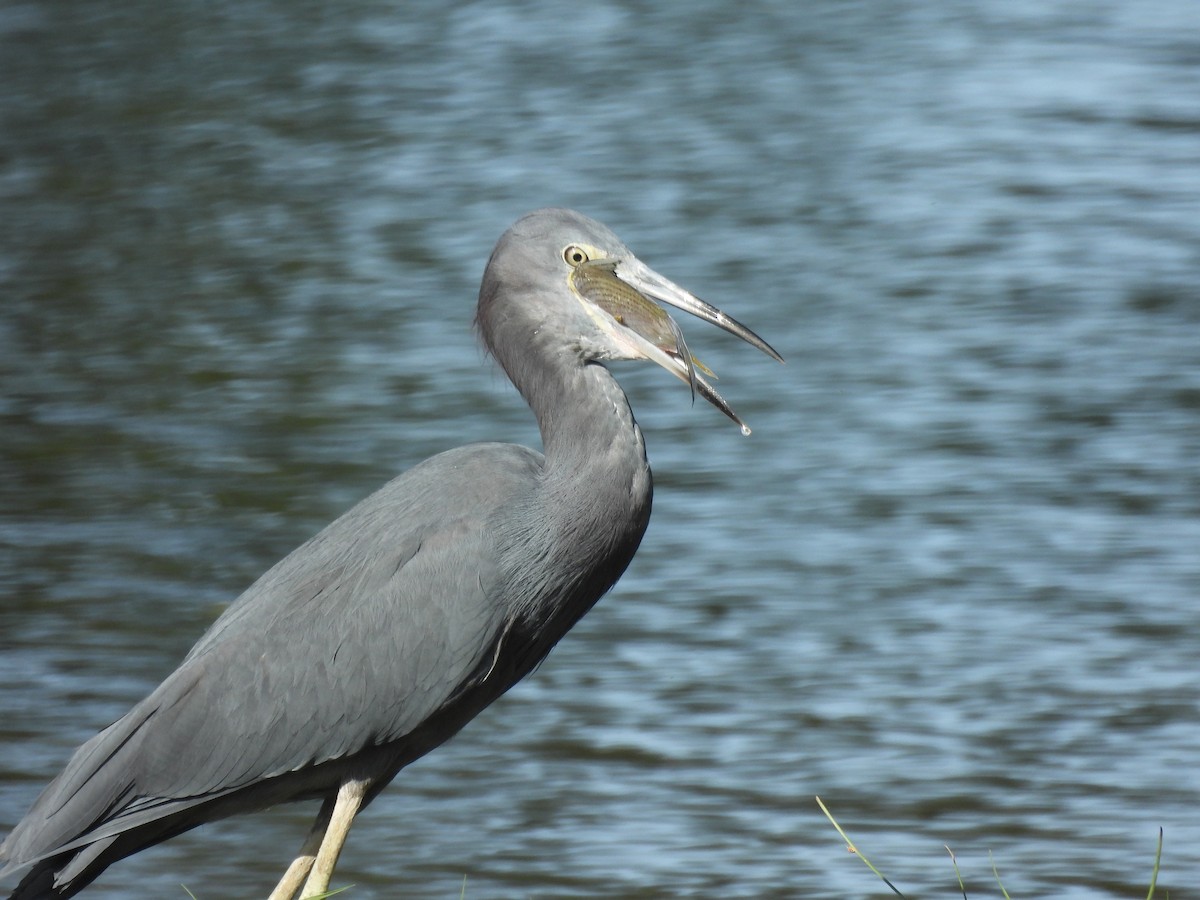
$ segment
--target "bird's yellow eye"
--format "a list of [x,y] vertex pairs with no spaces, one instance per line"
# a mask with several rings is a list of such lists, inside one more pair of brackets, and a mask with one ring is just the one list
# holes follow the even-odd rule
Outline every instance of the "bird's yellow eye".
[[589,257],[586,251],[577,245],[568,245],[563,252],[563,257],[569,266],[576,267],[587,262]]

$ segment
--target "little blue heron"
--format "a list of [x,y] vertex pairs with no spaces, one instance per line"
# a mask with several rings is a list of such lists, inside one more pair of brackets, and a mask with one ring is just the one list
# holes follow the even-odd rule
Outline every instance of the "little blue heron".
[[126,715],[81,746],[0,847],[1,876],[31,865],[12,898],[65,898],[80,892],[110,864],[206,822],[288,801],[322,800],[312,831],[271,898],[308,897],[325,891],[352,819],[407,765],[444,742],[529,672],[619,578],[638,548],[650,516],[652,485],[642,434],[605,360],[650,359],[667,369],[748,430],[700,373],[677,325],[655,300],[680,308],[728,331],[782,362],[780,355],[749,329],[645,266],[608,228],[572,210],[546,208],[521,217],[499,240],[482,277],[476,320],[483,342],[536,414],[545,453],[509,444],[479,443],[440,453],[389,482],[270,569],[220,616],[172,674]]

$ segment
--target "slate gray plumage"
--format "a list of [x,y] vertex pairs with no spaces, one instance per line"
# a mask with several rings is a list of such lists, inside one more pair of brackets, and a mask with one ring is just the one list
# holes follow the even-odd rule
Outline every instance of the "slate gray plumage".
[[[601,360],[648,357],[669,369],[740,423],[696,370],[678,329],[648,297],[672,303],[713,322],[779,358],[758,336],[643,266],[606,227],[570,210],[550,209],[524,216],[502,236],[485,270],[476,319],[484,342],[537,415],[545,454],[515,445],[480,443],[439,454],[394,479],[271,568],[219,618],[167,680],[128,714],[83,745],[0,847],[5,874],[32,864],[13,898],[68,897],[82,889],[113,862],[207,821],[296,799],[321,798],[330,806],[342,786],[356,779],[363,784],[362,808],[407,764],[441,744],[527,673],[622,574],[639,545],[650,515],[652,487],[643,439],[624,394]],[[584,289],[577,288],[571,270],[598,262]]]

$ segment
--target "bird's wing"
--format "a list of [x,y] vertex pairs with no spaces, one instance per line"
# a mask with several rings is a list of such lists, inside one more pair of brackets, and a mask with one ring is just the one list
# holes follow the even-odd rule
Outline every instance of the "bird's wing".
[[80,846],[261,781],[403,738],[454,698],[472,677],[483,677],[508,613],[497,591],[496,558],[488,525],[492,512],[535,476],[539,456],[508,445],[476,445],[435,457],[388,484],[269,570],[215,623],[175,672],[126,716],[82,746],[5,843],[1,857],[17,865]]

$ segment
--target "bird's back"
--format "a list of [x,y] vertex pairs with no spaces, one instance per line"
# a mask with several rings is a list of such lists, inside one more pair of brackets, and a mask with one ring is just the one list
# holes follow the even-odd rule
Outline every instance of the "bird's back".
[[0,847],[6,870],[44,860],[25,880],[55,872],[60,882],[84,884],[115,860],[213,818],[336,790],[347,766],[357,765],[386,776],[443,741],[509,686],[494,659],[512,616],[496,551],[495,518],[535,486],[543,466],[540,454],[514,445],[476,444],[436,456],[388,483],[269,570],[214,623],[174,673],[125,716],[82,746]]

